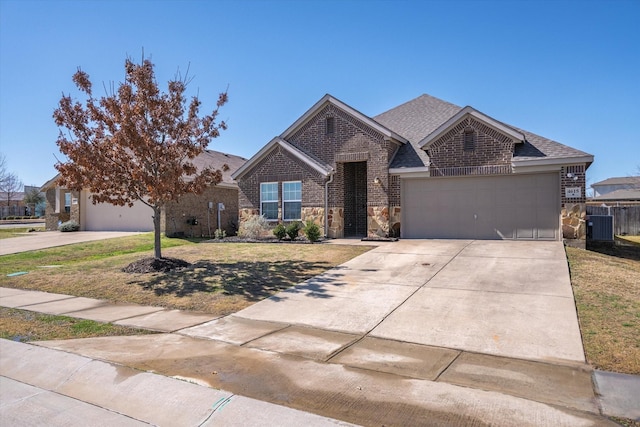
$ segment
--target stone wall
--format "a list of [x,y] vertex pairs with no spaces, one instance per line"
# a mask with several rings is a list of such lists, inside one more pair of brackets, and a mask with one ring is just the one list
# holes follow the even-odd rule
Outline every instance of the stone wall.
[[368,221],[367,237],[389,237],[389,208],[386,206],[379,206],[375,207],[368,207],[367,213]]
[[395,237],[399,238],[401,234],[401,206],[391,206],[389,210],[390,213],[389,218],[389,237]]
[[338,238],[344,236],[344,208],[340,207],[330,207],[328,210],[328,227],[327,236],[331,238]]
[[564,203],[561,211],[562,225],[562,233],[564,239],[577,239],[582,240],[586,239],[586,203]]
[[324,236],[324,233],[325,211],[323,207],[302,207],[301,220],[305,225],[307,221],[311,221],[320,227]]

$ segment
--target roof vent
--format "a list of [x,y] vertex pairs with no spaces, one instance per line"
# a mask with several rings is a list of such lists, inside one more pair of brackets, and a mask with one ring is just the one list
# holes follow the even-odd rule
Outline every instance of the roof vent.
[[334,117],[327,117],[326,120],[326,134],[333,134],[335,130],[335,121]]
[[464,130],[464,138],[463,143],[464,151],[473,151],[475,148],[476,138],[476,134],[473,128],[471,127],[466,127]]

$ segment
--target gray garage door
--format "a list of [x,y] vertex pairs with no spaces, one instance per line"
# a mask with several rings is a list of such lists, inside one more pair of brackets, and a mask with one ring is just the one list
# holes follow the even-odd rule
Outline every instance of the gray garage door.
[[403,238],[436,238],[558,240],[559,235],[560,200],[559,193],[559,173],[542,174],[497,176],[484,176],[449,178],[430,178],[402,179],[402,207],[403,217],[401,230]]

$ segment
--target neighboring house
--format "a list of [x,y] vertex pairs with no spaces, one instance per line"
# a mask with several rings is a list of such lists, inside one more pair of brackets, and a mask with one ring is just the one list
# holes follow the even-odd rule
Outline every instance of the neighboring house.
[[[247,160],[243,157],[207,150],[193,160],[198,170],[208,166],[221,170],[223,177],[221,183],[209,187],[200,195],[188,194],[183,196],[176,202],[169,202],[162,213],[161,230],[169,236],[211,236],[216,229],[224,229],[229,235],[236,232],[238,224],[238,187],[230,175]],[[126,206],[122,207],[104,203],[92,204],[91,193],[87,191],[76,192],[57,186],[58,175],[44,185],[41,190],[46,192],[47,205],[46,210],[46,230],[56,230],[59,223],[73,219],[80,224],[81,230],[92,231],[153,231],[152,209],[143,203],[138,201],[131,207]]]
[[594,194],[593,201],[636,201],[640,200],[640,176],[632,176],[630,177],[616,177],[607,179],[596,183],[591,186],[594,190]]
[[585,171],[593,161],[592,155],[503,123],[469,106],[463,108],[427,95],[423,95],[377,116],[369,117],[330,95],[325,95],[278,137],[274,138],[232,175],[239,185],[240,222],[260,213],[272,221],[314,220],[328,237],[365,237],[442,238],[554,240],[584,236]]
[[22,190],[18,192],[13,192],[9,193],[5,192],[0,192],[0,219],[12,216],[23,216],[27,215],[27,208],[24,202],[24,198],[25,194]]

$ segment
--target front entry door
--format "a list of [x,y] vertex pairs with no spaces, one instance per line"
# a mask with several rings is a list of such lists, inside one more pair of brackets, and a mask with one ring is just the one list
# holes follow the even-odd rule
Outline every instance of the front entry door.
[[366,162],[353,162],[344,164],[344,205],[345,237],[366,237],[367,233],[367,166]]

